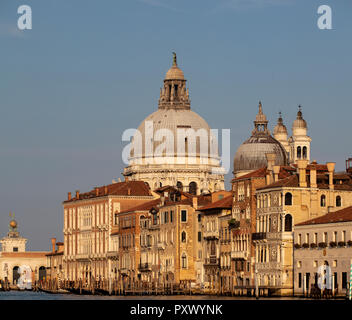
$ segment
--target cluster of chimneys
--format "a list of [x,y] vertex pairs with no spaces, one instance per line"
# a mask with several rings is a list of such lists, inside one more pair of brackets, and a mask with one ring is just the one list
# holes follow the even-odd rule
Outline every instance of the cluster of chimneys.
[[[106,186],[104,186],[104,190],[102,194],[99,194],[99,188],[97,187],[94,188],[95,196],[103,195],[107,195],[108,193],[108,187]],[[80,193],[80,191],[78,190],[76,190],[76,199],[79,199]],[[72,196],[71,192],[68,192],[68,201],[72,200]],[[131,196],[131,188],[128,188],[127,192],[129,196],[130,194]]]
[[51,238],[52,248],[52,252],[55,253],[56,251],[56,244],[57,246],[57,251],[63,251],[63,243],[59,242],[56,242],[56,238],[52,237],[54,238]]
[[[169,193],[168,192],[164,192],[162,196],[160,198],[160,206],[164,206],[165,204],[165,199],[169,197]],[[192,204],[193,208],[197,209],[198,207],[198,200],[197,196],[194,196],[192,199]]]
[[[267,164],[266,183],[268,185],[279,180],[280,166],[275,165],[276,154],[272,153],[266,154],[268,166]],[[307,183],[306,172],[309,161],[307,160],[297,160],[297,166],[299,178],[299,187],[307,187]],[[317,188],[317,178],[316,161],[313,161],[310,165],[310,188]],[[334,189],[333,177],[335,168],[335,162],[327,162],[326,165],[328,170],[329,178],[329,189],[332,190]]]

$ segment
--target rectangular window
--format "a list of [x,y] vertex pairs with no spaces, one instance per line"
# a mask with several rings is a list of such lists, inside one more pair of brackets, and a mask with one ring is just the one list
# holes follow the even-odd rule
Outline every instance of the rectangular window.
[[309,233],[307,233],[306,236],[305,242],[309,244]]
[[187,210],[181,210],[181,221],[183,222],[187,222]]
[[202,238],[202,236],[201,232],[198,232],[198,242],[201,242]]
[[342,272],[342,288],[345,289],[347,288],[347,272]]
[[346,242],[346,231],[342,231],[342,240],[340,241]]
[[327,243],[328,241],[328,236],[327,232],[324,232],[323,235],[323,242]]
[[168,212],[164,212],[164,223],[168,223],[169,217],[169,213]]
[[198,214],[198,222],[201,222],[201,214]]
[[18,247],[13,247],[13,252],[18,252]]
[[333,241],[336,242],[337,242],[337,234],[336,230],[333,234]]
[[171,209],[170,214],[170,221],[172,224],[173,220],[173,212]]
[[302,286],[302,275],[300,272],[298,275],[298,287],[301,288]]
[[314,243],[317,244],[317,237],[318,237],[316,232],[315,234],[314,232]]
[[301,234],[298,234],[298,244],[301,245],[302,243],[302,239],[300,238],[302,238]]

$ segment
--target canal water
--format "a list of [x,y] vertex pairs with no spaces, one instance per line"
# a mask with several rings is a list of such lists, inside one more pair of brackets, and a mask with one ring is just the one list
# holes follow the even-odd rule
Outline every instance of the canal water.
[[[9,291],[7,292],[0,292],[0,300],[161,300],[165,299],[170,300],[256,300],[255,298],[247,297],[235,297],[217,296],[195,295],[190,296],[188,295],[164,296],[110,296],[86,295],[64,294],[50,294],[41,292],[25,291]],[[284,297],[270,298],[260,297],[260,300],[304,300],[298,297],[294,298],[290,297]]]

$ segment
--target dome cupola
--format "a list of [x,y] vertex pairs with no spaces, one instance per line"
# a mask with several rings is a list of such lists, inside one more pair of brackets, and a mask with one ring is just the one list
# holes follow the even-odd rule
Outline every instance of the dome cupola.
[[299,106],[299,111],[297,112],[297,116],[295,120],[293,121],[292,130],[293,135],[306,135],[307,133],[307,124],[302,115],[301,106]]
[[221,166],[218,153],[217,138],[213,133],[205,120],[195,112],[191,110],[189,95],[189,91],[186,87],[186,80],[182,71],[177,64],[176,53],[173,53],[173,65],[167,72],[163,82],[158,103],[158,109],[144,119],[134,134],[129,152],[128,164],[123,173],[126,179],[146,181],[152,189],[167,185],[176,186],[183,191],[200,193],[224,189],[224,170]]
[[177,58],[176,53],[173,53],[173,64],[171,68],[167,72],[164,81],[164,85],[160,92],[159,105],[159,109],[179,109],[177,110],[186,109],[190,109],[189,91],[186,87],[186,80],[184,77],[183,71],[178,67],[177,62]]
[[275,165],[287,165],[287,154],[285,149],[279,141],[272,137],[267,127],[268,121],[263,111],[261,102],[259,102],[259,110],[254,123],[254,129],[250,138],[247,140],[238,148],[234,158],[234,172],[235,178],[250,172],[267,166],[266,153],[273,153],[276,155],[275,160]]
[[282,115],[280,111],[279,113],[279,117],[277,121],[277,124],[274,129],[273,133],[275,138],[276,138],[276,135],[282,134],[286,134],[287,137],[287,129],[283,122]]

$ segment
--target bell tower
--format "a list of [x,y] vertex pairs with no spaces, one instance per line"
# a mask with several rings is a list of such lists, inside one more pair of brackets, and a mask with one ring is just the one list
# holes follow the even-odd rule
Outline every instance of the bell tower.
[[299,160],[306,160],[310,161],[310,148],[311,138],[307,134],[307,124],[302,115],[301,107],[300,105],[297,113],[297,117],[294,121],[292,127],[292,135],[289,140],[290,148],[290,162],[295,163]]

